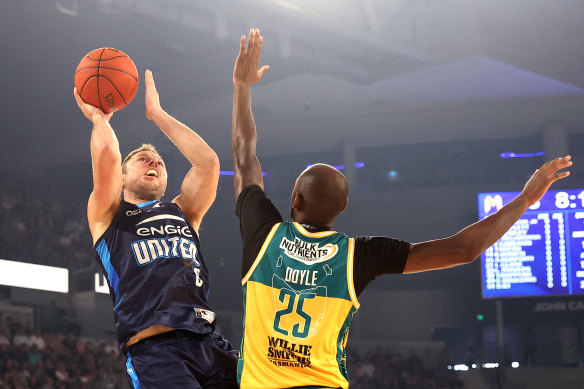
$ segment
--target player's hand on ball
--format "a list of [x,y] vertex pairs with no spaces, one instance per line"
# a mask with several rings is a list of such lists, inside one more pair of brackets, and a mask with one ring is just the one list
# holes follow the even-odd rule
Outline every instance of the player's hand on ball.
[[145,94],[146,116],[149,120],[153,120],[155,114],[162,109],[160,104],[160,100],[159,95],[156,89],[155,83],[153,77],[152,71],[146,69],[145,74],[145,84],[146,90]]
[[572,165],[571,157],[570,155],[552,160],[546,163],[540,168],[536,170],[526,184],[521,194],[527,200],[530,205],[534,204],[542,198],[553,182],[571,175],[569,171],[557,172]]
[[73,89],[74,96],[78,106],[82,111],[85,117],[89,119],[91,122],[95,122],[96,120],[103,119],[109,122],[109,121],[113,114],[113,112],[106,114],[99,108],[84,102],[79,95],[76,88]]

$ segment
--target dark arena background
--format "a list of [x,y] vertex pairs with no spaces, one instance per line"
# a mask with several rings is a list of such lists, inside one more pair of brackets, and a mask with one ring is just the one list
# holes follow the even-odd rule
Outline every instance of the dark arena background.
[[[341,167],[350,183],[349,205],[335,226],[350,235],[384,235],[415,242],[446,237],[479,219],[479,194],[493,194],[520,191],[531,174],[547,160],[568,154],[572,156],[571,176],[551,188],[567,194],[550,200],[551,228],[561,229],[560,213],[570,227],[569,236],[551,234],[548,253],[523,261],[526,248],[504,258],[512,273],[504,274],[506,266],[492,267],[493,253],[459,268],[414,275],[379,276],[362,294],[347,346],[351,388],[575,389],[584,387],[584,236],[584,209],[584,2],[573,0],[383,0],[259,0],[255,1],[3,0],[0,11],[0,388],[126,388],[122,358],[117,347],[111,301],[92,248],[85,211],[92,184],[89,142],[92,124],[83,117],[72,95],[74,70],[84,54],[99,47],[115,47],[127,53],[136,63],[141,82],[134,102],[111,118],[123,155],[147,141],[156,145],[169,167],[168,202],[177,193],[189,164],[144,114],[144,69],[152,69],[164,109],[197,131],[219,155],[222,173],[215,202],[201,225],[201,243],[212,279],[210,299],[222,334],[238,348],[242,333],[241,242],[233,195],[231,148],[232,71],[241,35],[258,26],[265,38],[261,63],[271,67],[252,93],[266,191],[286,216],[295,177],[310,163],[323,162]],[[549,281],[536,293],[493,293],[513,283],[531,283],[530,274]]]

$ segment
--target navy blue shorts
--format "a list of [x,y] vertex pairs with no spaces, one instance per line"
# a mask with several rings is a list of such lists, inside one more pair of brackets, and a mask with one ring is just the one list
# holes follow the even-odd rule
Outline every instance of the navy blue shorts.
[[237,388],[237,371],[238,351],[233,349],[230,343],[220,335],[216,333],[208,334],[197,334],[192,332],[180,330],[175,330],[144,339],[129,347],[127,351],[126,375],[131,388],[151,389],[214,388]]

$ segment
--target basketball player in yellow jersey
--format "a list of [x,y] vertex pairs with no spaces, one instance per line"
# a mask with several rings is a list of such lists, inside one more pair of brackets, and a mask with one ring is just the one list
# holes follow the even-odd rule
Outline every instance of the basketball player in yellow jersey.
[[503,236],[528,208],[542,197],[553,182],[568,176],[570,172],[557,172],[572,165],[569,156],[548,162],[533,174],[518,197],[491,216],[465,228],[453,236],[428,242],[410,243],[387,237],[350,237],[332,230],[336,218],[347,206],[348,184],[342,173],[329,165],[317,164],[303,171],[296,180],[291,199],[291,215],[293,222],[285,222],[263,190],[262,170],[256,155],[256,130],[252,114],[250,87],[261,79],[268,66],[259,67],[263,39],[257,29],[251,29],[247,46],[243,35],[233,74],[234,89],[232,139],[234,166],[234,186],[243,244],[242,280],[245,312],[244,333],[238,367],[238,380],[242,388],[339,387],[346,388],[349,384],[346,368],[345,345],[352,316],[359,306],[358,297],[368,283],[380,274],[419,272],[452,267],[472,262],[485,250]]

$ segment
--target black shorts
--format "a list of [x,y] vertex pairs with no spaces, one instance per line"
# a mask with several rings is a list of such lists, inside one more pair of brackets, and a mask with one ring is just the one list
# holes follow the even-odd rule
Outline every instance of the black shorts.
[[238,351],[233,349],[230,343],[220,335],[216,333],[208,334],[197,334],[192,332],[180,330],[175,330],[144,339],[129,347],[127,351],[126,374],[131,388],[151,389],[214,388],[237,388],[237,371]]

